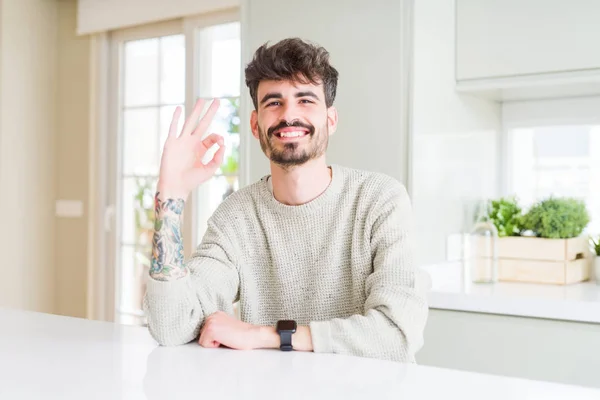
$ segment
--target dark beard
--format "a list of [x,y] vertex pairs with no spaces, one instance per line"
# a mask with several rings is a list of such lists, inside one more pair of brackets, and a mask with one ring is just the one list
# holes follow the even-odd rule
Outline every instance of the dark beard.
[[305,128],[309,130],[308,134],[309,138],[308,143],[301,146],[299,142],[287,143],[283,143],[283,150],[277,147],[271,142],[278,139],[272,134],[278,129],[288,126],[284,121],[277,125],[268,129],[266,133],[259,127],[259,139],[262,150],[269,158],[274,163],[286,169],[303,164],[324,154],[328,146],[328,129],[327,125],[317,132],[313,126],[296,121],[289,126],[295,126]]

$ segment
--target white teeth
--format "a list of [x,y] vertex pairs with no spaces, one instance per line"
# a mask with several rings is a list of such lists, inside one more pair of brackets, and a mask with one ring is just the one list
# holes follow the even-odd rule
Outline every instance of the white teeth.
[[280,132],[280,136],[283,137],[297,137],[302,136],[307,132],[303,131],[293,131],[289,132]]

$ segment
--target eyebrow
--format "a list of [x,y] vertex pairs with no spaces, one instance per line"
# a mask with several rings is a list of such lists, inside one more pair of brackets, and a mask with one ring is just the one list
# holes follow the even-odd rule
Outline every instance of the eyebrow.
[[[267,94],[261,99],[260,103],[261,105],[268,101],[268,100],[275,99],[279,99],[283,98],[283,95],[279,92],[271,92]],[[317,100],[319,100],[319,98],[314,92],[310,91],[303,91],[295,94],[296,99],[297,98],[304,97],[311,97]]]

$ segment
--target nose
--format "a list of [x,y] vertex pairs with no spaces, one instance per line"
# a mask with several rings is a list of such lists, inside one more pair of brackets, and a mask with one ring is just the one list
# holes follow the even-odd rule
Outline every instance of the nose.
[[297,108],[294,103],[295,102],[289,102],[283,106],[282,109],[281,120],[285,121],[288,123],[290,123],[295,120],[299,119],[298,109]]

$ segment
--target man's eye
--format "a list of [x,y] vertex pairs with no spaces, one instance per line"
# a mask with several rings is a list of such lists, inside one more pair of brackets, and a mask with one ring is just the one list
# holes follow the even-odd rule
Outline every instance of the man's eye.
[[280,105],[280,102],[276,101],[273,102],[269,103],[268,102],[267,107],[269,107],[273,105]]
[[300,102],[305,104],[308,103],[313,103],[313,101],[307,99],[304,99],[300,100]]

